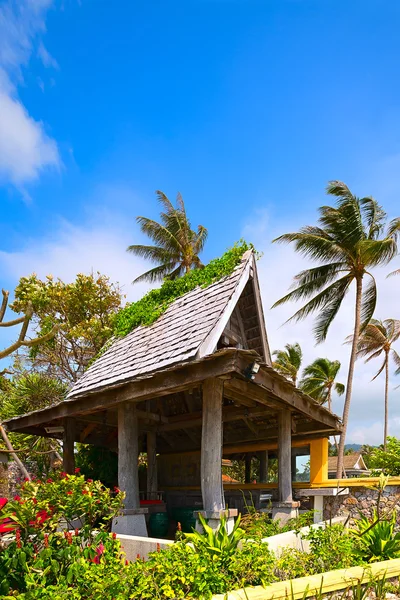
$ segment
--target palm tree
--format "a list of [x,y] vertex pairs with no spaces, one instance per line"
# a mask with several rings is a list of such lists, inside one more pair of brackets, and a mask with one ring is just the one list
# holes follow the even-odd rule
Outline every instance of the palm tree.
[[379,370],[374,376],[372,380],[375,380],[385,369],[385,404],[384,427],[384,450],[386,452],[388,427],[388,403],[389,381],[389,363],[391,356],[397,368],[396,373],[400,373],[400,356],[391,345],[400,338],[400,320],[394,319],[387,319],[383,321],[372,319],[360,336],[357,347],[357,357],[367,357],[365,362],[383,356],[383,362]]
[[275,350],[272,355],[276,356],[276,360],[272,363],[274,368],[280,373],[292,381],[294,385],[296,385],[298,373],[299,372],[302,360],[302,351],[300,345],[297,343],[285,345],[285,350]]
[[[319,209],[320,215],[318,225],[302,227],[299,232],[284,234],[273,241],[295,244],[295,250],[319,263],[316,267],[302,271],[295,278],[295,289],[276,302],[275,307],[291,300],[307,300],[306,304],[293,315],[292,319],[297,320],[303,319],[315,311],[319,312],[314,329],[317,343],[324,341],[330,326],[338,312],[345,296],[354,282],[356,287],[354,329],[353,340],[350,357],[343,416],[343,429],[340,441],[338,458],[337,477],[341,477],[343,470],[343,455],[350,408],[353,378],[359,334],[372,317],[375,309],[377,292],[375,280],[368,268],[389,263],[398,253],[397,239],[400,228],[400,218],[393,219],[385,230],[387,216],[381,206],[371,197],[357,198],[343,182],[331,181],[327,188],[327,193],[337,198],[336,207],[323,206]],[[366,275],[370,280],[363,290],[363,280]]]
[[299,386],[302,390],[316,400],[321,404],[327,403],[330,412],[332,407],[332,393],[333,389],[339,396],[344,395],[345,387],[342,383],[336,382],[336,378],[341,366],[340,362],[336,360],[332,361],[326,358],[318,358],[305,368]]
[[159,201],[166,211],[160,214],[160,223],[148,218],[140,216],[136,219],[140,226],[142,232],[149,236],[156,245],[130,245],[126,250],[136,255],[147,258],[158,265],[135,279],[133,283],[140,281],[147,281],[152,282],[163,279],[176,279],[193,268],[199,268],[203,266],[198,256],[203,249],[207,236],[207,229],[200,225],[195,233],[191,228],[190,222],[187,216],[183,199],[178,192],[177,199],[177,207],[174,206],[163,192],[157,190],[156,194]]

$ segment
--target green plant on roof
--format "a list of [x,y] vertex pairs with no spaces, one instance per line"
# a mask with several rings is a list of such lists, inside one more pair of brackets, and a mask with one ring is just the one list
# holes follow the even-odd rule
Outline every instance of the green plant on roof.
[[203,268],[191,270],[181,277],[173,280],[165,280],[161,287],[150,291],[139,301],[129,304],[115,315],[114,322],[114,334],[118,336],[124,336],[139,325],[150,325],[162,315],[174,300],[198,287],[206,287],[218,280],[231,274],[236,266],[240,263],[244,253],[254,247],[242,239],[220,257],[213,260]]

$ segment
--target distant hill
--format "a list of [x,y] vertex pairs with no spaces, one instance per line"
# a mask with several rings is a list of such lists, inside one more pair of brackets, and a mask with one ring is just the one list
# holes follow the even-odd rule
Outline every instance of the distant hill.
[[361,450],[362,446],[361,444],[347,444],[346,443],[345,448],[347,451],[349,449],[355,451],[353,452],[357,452]]

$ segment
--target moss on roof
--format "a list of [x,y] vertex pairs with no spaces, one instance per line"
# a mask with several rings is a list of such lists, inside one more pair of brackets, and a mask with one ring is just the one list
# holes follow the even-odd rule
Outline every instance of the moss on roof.
[[199,286],[206,287],[218,280],[231,274],[235,268],[241,261],[245,252],[254,247],[242,239],[229,249],[219,258],[214,259],[207,265],[200,269],[193,269],[180,278],[173,280],[165,280],[161,287],[150,291],[138,301],[128,304],[116,314],[113,322],[115,335],[120,336],[126,335],[135,328],[141,325],[150,325],[158,319],[175,300]]

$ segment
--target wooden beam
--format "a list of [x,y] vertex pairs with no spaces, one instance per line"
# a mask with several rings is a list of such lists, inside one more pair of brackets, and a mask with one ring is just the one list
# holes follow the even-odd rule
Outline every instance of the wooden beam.
[[259,452],[259,458],[260,462],[259,469],[259,482],[262,483],[266,483],[268,480],[268,450],[264,450]]
[[209,511],[216,512],[224,509],[225,505],[222,482],[222,420],[223,382],[217,378],[213,378],[205,381],[202,388],[203,396],[203,418],[201,448],[201,485],[203,504],[204,511]]
[[150,377],[138,380],[106,392],[88,394],[84,397],[72,398],[52,407],[6,421],[8,431],[17,431],[23,428],[36,426],[58,419],[74,415],[89,414],[99,410],[103,410],[127,401],[136,402],[168,395],[172,393],[189,389],[201,384],[205,379],[226,375],[235,371],[235,364],[238,350],[228,349],[212,357],[190,363],[165,371],[157,373]]
[[138,422],[135,405],[126,401],[118,407],[118,484],[120,489],[126,493],[124,503],[125,509],[135,509],[140,507],[139,490],[138,465],[139,442],[138,437]]
[[[265,402],[278,402],[282,408],[295,410],[316,421],[328,425],[334,430],[341,432],[341,424],[339,418],[304,394],[272,369],[272,367],[265,367],[261,366],[253,381],[249,381],[241,380],[252,389],[247,391],[248,397],[256,399],[258,402],[262,402],[262,395],[258,394],[251,388],[254,386],[259,388],[264,394]],[[243,376],[244,371],[254,359],[251,354],[246,359],[246,351],[240,352],[236,362],[237,372]],[[236,378],[230,381],[235,381],[236,386]]]
[[90,433],[97,427],[97,423],[95,422],[91,422],[93,423],[89,423],[81,433],[80,436],[80,442],[83,443]]
[[156,494],[158,490],[157,464],[156,443],[156,436],[155,432],[148,432],[147,435],[147,492],[149,500],[157,500]]
[[[202,412],[200,411],[194,413],[190,413],[183,415],[178,415],[169,417],[169,423],[158,427],[156,431],[165,432],[202,426]],[[228,422],[240,420],[245,417],[249,419],[264,416],[269,413],[263,408],[258,407],[246,409],[240,407],[228,406],[223,408],[223,421]]]
[[291,454],[291,413],[287,410],[283,410],[278,417],[278,493],[280,502],[292,502],[292,489]]
[[75,420],[70,417],[64,419],[63,422],[64,431],[63,432],[63,469],[66,473],[70,474],[74,474],[75,468],[74,444],[75,438]]

